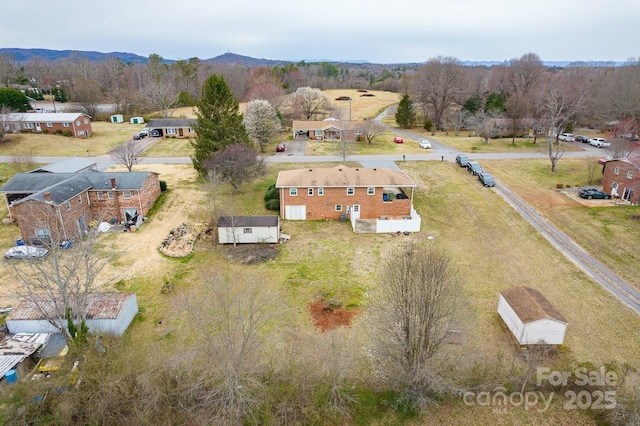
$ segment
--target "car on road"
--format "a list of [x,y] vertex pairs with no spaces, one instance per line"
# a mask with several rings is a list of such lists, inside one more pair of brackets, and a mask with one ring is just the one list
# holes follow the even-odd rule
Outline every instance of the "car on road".
[[432,147],[431,142],[427,140],[421,140],[419,143],[420,147],[424,149],[431,149]]
[[494,177],[490,173],[482,171],[477,174],[479,180],[483,185],[487,187],[491,187],[495,186],[495,181]]
[[394,140],[394,142],[400,144],[404,142],[403,138],[399,137],[395,137]]
[[481,166],[478,162],[470,161],[467,164],[467,170],[474,175],[478,175],[477,174],[482,172],[483,170]]
[[587,136],[582,135],[578,135],[575,137],[575,141],[578,142],[584,143],[588,143],[589,139]]
[[603,138],[593,138],[589,139],[589,144],[596,147],[601,148],[609,147],[611,145]]
[[558,139],[564,141],[568,142],[572,142],[575,140],[575,136],[573,134],[569,133],[561,133],[558,137]]
[[276,152],[285,152],[286,150],[286,144],[284,143],[279,143],[276,148]]
[[4,253],[4,258],[12,260],[26,260],[43,259],[50,253],[47,249],[39,247],[23,245],[19,245],[11,248]]
[[455,160],[457,164],[461,167],[466,167],[469,161],[468,157],[466,155],[462,154],[458,154]]
[[578,195],[582,198],[589,199],[610,199],[611,195],[607,193],[596,188],[589,188],[578,191]]

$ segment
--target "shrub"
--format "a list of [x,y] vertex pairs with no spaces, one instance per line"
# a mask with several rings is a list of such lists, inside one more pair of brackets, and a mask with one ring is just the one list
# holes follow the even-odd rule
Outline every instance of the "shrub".
[[60,129],[57,129],[55,132],[56,135],[60,135],[60,137],[63,133],[64,132]]
[[556,183],[556,188],[561,189],[565,186],[561,183]]
[[280,202],[279,199],[272,199],[265,202],[265,208],[268,210],[275,211],[279,211],[280,206]]
[[167,189],[167,185],[166,181],[162,180],[159,181],[161,192],[165,192]]
[[274,183],[267,188],[264,196],[265,206],[266,210],[278,211],[280,206],[279,192]]
[[433,128],[433,124],[432,120],[428,119],[429,120],[425,120],[424,125],[424,129],[428,131],[431,131]]
[[69,130],[64,130],[62,134],[64,135],[62,136],[69,137],[73,136],[73,133]]

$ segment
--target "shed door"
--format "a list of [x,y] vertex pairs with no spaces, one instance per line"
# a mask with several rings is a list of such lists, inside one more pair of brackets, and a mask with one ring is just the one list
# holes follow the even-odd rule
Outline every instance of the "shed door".
[[289,220],[306,220],[306,205],[287,205],[285,208],[285,218]]

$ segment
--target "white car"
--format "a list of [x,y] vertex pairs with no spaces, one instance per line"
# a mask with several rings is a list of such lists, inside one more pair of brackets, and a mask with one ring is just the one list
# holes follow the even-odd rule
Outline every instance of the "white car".
[[558,139],[564,141],[568,142],[572,142],[575,141],[575,135],[570,133],[561,133],[558,137]]
[[23,246],[16,246],[11,248],[5,252],[4,257],[7,259],[42,259],[46,257],[49,253],[48,249],[32,246],[21,245]]
[[432,147],[431,142],[427,140],[421,140],[419,143],[420,147],[424,149],[431,149]]
[[609,147],[611,144],[606,141],[606,139],[602,138],[593,138],[589,139],[589,144],[596,147],[600,148]]

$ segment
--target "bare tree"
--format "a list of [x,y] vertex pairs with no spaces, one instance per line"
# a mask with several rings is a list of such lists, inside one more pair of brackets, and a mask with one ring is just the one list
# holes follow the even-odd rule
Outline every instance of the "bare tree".
[[636,141],[634,141],[620,137],[615,137],[611,140],[611,144],[607,149],[611,156],[615,158],[626,158],[636,149],[637,145]]
[[459,107],[454,109],[449,113],[445,115],[445,119],[447,124],[454,128],[454,136],[458,136],[461,129],[465,128],[471,123],[472,119],[471,113],[467,110]]
[[261,152],[264,152],[264,148],[281,132],[281,123],[276,110],[268,101],[261,99],[257,99],[251,101],[247,104],[243,119],[244,125],[250,138],[257,142],[260,147]]
[[330,103],[328,98],[320,89],[308,87],[302,87],[297,89],[294,93],[290,95],[290,100],[293,110],[296,111],[308,120],[323,113],[329,109]]
[[[346,165],[346,161],[348,156],[352,154],[357,148],[357,143],[350,137],[343,134],[340,140],[336,141],[336,149],[339,155],[341,156],[343,165]],[[332,141],[327,143],[333,143]]]
[[250,274],[230,277],[222,275],[217,271],[211,271],[205,278],[205,284],[177,298],[177,307],[197,332],[197,338],[184,340],[186,350],[177,360],[186,379],[180,382],[181,394],[190,396],[197,410],[223,423],[241,424],[253,415],[256,408],[265,402],[265,389],[259,378],[266,371],[265,340],[265,328],[274,314],[274,294],[269,295],[261,278]]
[[242,143],[236,143],[226,147],[220,151],[215,152],[212,157],[204,162],[204,166],[205,170],[215,172],[227,183],[231,185],[236,193],[240,190],[241,185],[245,182],[264,173],[265,169],[264,163],[262,159],[258,157],[253,149],[250,145]]
[[425,247],[412,238],[404,241],[384,259],[377,277],[378,289],[372,300],[367,319],[370,330],[370,342],[374,360],[383,374],[401,387],[400,391],[406,402],[420,408],[433,396],[447,392],[447,382],[441,378],[435,360],[446,340],[452,333],[461,311],[462,283],[455,266],[445,254],[432,247]]
[[484,144],[489,144],[489,139],[495,138],[498,134],[498,127],[496,121],[496,114],[492,112],[487,113],[479,113],[474,116],[471,120],[473,124],[473,127],[477,135],[482,139]]
[[529,114],[528,102],[521,93],[515,92],[505,101],[506,110],[505,117],[509,120],[512,134],[512,144],[515,144],[516,135],[521,127],[523,122]]
[[557,172],[557,165],[565,150],[565,142],[558,139],[558,135],[563,132],[565,127],[570,121],[584,105],[588,98],[588,94],[589,86],[580,73],[566,71],[561,74],[553,75],[545,82],[545,86],[540,99],[543,115],[547,123],[547,139],[548,153],[551,164],[551,173]]
[[369,120],[364,126],[363,131],[368,144],[371,145],[374,139],[384,131],[384,128],[378,123],[374,120]]
[[98,108],[103,99],[104,95],[99,85],[96,81],[82,78],[75,82],[71,90],[71,100],[75,101],[80,107],[81,111],[94,119],[97,115],[99,110]]
[[455,103],[461,104],[461,96],[465,91],[466,85],[465,70],[457,58],[450,57],[437,57],[431,59],[417,70],[414,78],[412,92],[421,104],[429,106],[433,114],[433,122],[437,130],[441,128],[442,120],[448,108]]
[[10,131],[10,125],[14,122],[16,117],[18,116],[12,108],[6,105],[0,105],[0,143],[4,140],[5,135]]
[[137,159],[143,152],[142,146],[139,140],[133,139],[129,139],[129,140],[117,146],[110,153],[111,158],[118,164],[123,165],[130,172],[132,171],[133,165],[137,163]]
[[87,318],[87,312],[89,295],[98,292],[107,283],[101,273],[109,261],[109,257],[99,253],[96,247],[97,234],[92,233],[81,239],[76,240],[71,249],[60,248],[62,241],[55,237],[55,232],[48,247],[50,253],[45,259],[37,260],[31,260],[20,263],[13,263],[12,267],[20,286],[17,294],[59,331],[65,335],[67,339],[73,339],[80,336],[74,335],[73,330],[74,326],[82,330],[84,322]]
[[585,169],[586,168],[587,180],[587,184],[592,186],[595,181],[597,173],[600,168],[597,158],[592,157],[584,158]]

